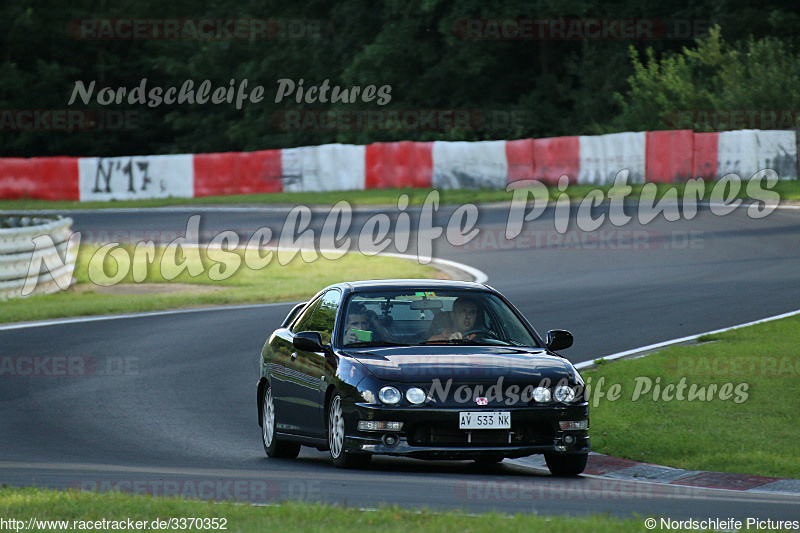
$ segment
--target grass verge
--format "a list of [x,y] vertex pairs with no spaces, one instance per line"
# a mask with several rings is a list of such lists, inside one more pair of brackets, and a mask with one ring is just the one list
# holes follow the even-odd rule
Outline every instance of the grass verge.
[[[441,513],[407,510],[396,507],[384,507],[374,511],[361,511],[350,508],[317,504],[287,502],[271,506],[241,505],[229,502],[211,503],[173,498],[155,498],[117,493],[101,494],[71,490],[59,491],[26,488],[22,489],[5,487],[0,492],[0,513],[4,519],[12,518],[27,521],[31,517],[41,520],[69,520],[68,529],[74,531],[72,520],[144,521],[150,524],[156,519],[167,521],[189,517],[225,519],[226,530],[232,532],[293,531],[324,531],[328,533],[361,531],[434,532],[454,531],[493,532],[500,527],[507,532],[544,530],[555,533],[582,530],[608,532],[639,532],[643,530],[641,519],[622,519],[605,516],[567,517],[549,517],[519,514],[512,516],[493,513],[477,515],[452,512]],[[211,529],[188,528],[183,531],[210,531]],[[65,530],[52,527],[38,530]]]
[[[410,205],[421,205],[432,189],[407,189],[391,189],[330,192],[291,192],[225,196],[213,196],[198,198],[175,198],[97,202],[51,201],[34,199],[0,200],[0,210],[14,211],[48,209],[86,209],[158,207],[180,205],[237,204],[280,204],[329,206],[344,198],[354,206],[385,205],[397,205],[399,195],[408,194]],[[444,204],[462,205],[467,203],[510,202],[513,194],[504,190],[461,190],[440,190],[440,201]],[[800,181],[780,181],[774,189],[784,201],[800,201]],[[580,201],[591,191],[599,190],[607,193],[611,186],[581,185],[571,185],[564,191],[573,200]],[[657,184],[655,198],[661,198],[668,190],[675,189],[680,199],[683,195],[684,184]],[[632,185],[631,198],[638,198],[642,193],[643,185]],[[708,199],[716,182],[710,181],[705,183],[706,191],[704,198]],[[554,200],[561,194],[556,187],[549,187],[550,199]],[[748,198],[744,184],[738,192],[738,198]]]
[[[618,457],[692,470],[703,470],[800,479],[800,444],[796,436],[797,408],[800,403],[800,317],[791,317],[701,338],[704,343],[690,346],[674,346],[642,358],[605,363],[595,369],[581,373],[590,381],[591,437],[594,451]],[[615,402],[604,398],[592,398],[600,392],[609,393],[613,384],[619,384],[620,396]],[[683,400],[675,398],[680,383],[684,383]]]
[[[369,257],[358,254],[348,254],[332,261],[321,256],[307,264],[299,254],[293,257],[283,253],[279,256],[271,251],[267,265],[257,270],[248,267],[246,262],[258,260],[255,256],[245,256],[245,249],[223,253],[237,255],[210,256],[205,249],[187,250],[184,257],[164,256],[164,248],[155,248],[152,262],[145,261],[144,253],[135,254],[133,246],[123,245],[108,254],[97,254],[99,246],[81,245],[77,258],[74,276],[76,286],[59,293],[5,301],[0,306],[0,322],[13,322],[63,317],[148,311],[204,306],[291,301],[298,301],[309,297],[329,284],[356,279],[413,278],[432,278],[440,275],[437,269],[408,260],[378,256]],[[166,279],[178,270],[173,265],[185,260],[186,269],[171,279]],[[141,283],[134,283],[134,274],[142,273]],[[108,287],[101,286],[113,282],[119,274],[120,282]],[[237,256],[241,266],[235,267]]]

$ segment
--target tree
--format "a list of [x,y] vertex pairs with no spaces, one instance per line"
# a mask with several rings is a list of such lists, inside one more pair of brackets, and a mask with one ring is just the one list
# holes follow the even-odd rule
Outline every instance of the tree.
[[[708,38],[699,40],[695,48],[684,48],[680,54],[668,54],[658,60],[652,50],[646,52],[646,61],[640,61],[634,49],[630,51],[634,72],[628,79],[630,88],[625,95],[617,93],[616,97],[622,111],[608,131],[628,131],[684,128],[707,131],[753,127],[767,129],[781,127],[780,118],[774,123],[770,122],[772,113],[762,115],[759,111],[774,112],[795,110],[800,103],[800,93],[796,89],[800,80],[800,56],[791,50],[792,46],[771,36],[756,40],[751,37],[744,43],[729,44],[722,38],[720,26],[713,27]],[[730,120],[737,115],[739,120]]]

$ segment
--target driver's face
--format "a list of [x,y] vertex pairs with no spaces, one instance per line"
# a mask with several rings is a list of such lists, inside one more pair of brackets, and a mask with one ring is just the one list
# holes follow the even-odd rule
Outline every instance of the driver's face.
[[456,306],[453,310],[454,315],[454,327],[462,332],[472,330],[476,322],[477,312],[475,304],[465,303]]
[[370,330],[370,322],[366,314],[352,314],[348,316],[346,327],[346,331],[353,329],[366,330]]

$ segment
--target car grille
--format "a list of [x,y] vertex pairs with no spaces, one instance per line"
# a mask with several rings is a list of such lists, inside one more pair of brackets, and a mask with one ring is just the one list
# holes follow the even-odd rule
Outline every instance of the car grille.
[[407,429],[408,443],[412,446],[474,447],[495,446],[529,446],[548,445],[553,443],[554,431],[550,423],[530,423],[526,424],[512,424],[512,429],[476,430],[465,430],[459,429],[457,424],[419,424]]

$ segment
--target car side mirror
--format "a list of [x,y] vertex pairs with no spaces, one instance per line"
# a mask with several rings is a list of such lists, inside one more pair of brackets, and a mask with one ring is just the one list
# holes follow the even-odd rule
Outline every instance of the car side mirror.
[[566,349],[573,345],[573,336],[569,331],[563,330],[549,330],[546,335],[546,345],[547,349],[554,351]]
[[296,334],[293,339],[293,347],[299,350],[313,352],[323,352],[326,350],[323,346],[320,333],[315,331],[301,331]]

